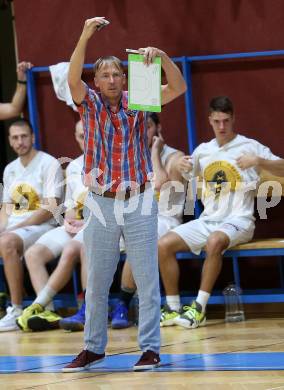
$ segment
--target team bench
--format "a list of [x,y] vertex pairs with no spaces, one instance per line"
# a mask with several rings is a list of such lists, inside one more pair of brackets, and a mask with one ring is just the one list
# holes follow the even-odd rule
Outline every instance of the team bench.
[[[239,266],[239,262],[251,258],[258,258],[273,257],[278,258],[279,280],[278,282],[279,286],[271,289],[244,290],[242,297],[244,303],[257,303],[280,302],[284,302],[284,238],[270,238],[268,239],[255,239],[247,243],[238,245],[226,251],[223,256],[226,259],[231,259],[233,269],[234,283],[238,286],[242,286]],[[55,306],[61,307],[76,306],[76,300],[78,292],[77,279],[76,271],[73,272],[73,292],[70,294],[58,294],[55,299]],[[205,253],[203,250],[200,255],[196,255],[190,252],[178,252],[176,256],[178,261],[188,261],[196,259],[203,260],[205,257]],[[209,303],[214,304],[222,304],[224,301],[222,294],[214,291],[210,298]],[[5,291],[5,282],[2,258],[0,261],[0,291]],[[195,296],[189,297],[187,294],[186,299],[187,301],[194,298]],[[121,260],[125,261],[125,254],[121,254]],[[25,304],[30,304],[29,299]]]
[[[228,250],[224,253],[223,257],[232,261],[234,283],[238,286],[242,287],[241,275],[240,274],[239,262],[247,260],[249,258],[256,258],[260,261],[264,258],[278,258],[279,281],[275,280],[275,285],[278,284],[278,287],[270,289],[243,290],[243,303],[250,303],[284,302],[284,238],[267,238],[265,239],[254,239],[247,243],[238,245]],[[262,171],[256,198],[257,204],[263,205],[266,200],[271,203],[271,208],[281,200],[283,203],[284,189],[284,178],[272,175],[265,171]],[[176,257],[180,261],[198,259],[203,260],[206,254],[203,250],[198,256],[190,252],[179,252]],[[224,303],[224,299],[221,292],[214,290],[210,298],[209,303],[215,304]],[[265,210],[259,210],[259,217],[264,218]],[[186,296],[186,300],[190,299],[194,299],[196,295],[192,297]],[[271,221],[267,220],[268,227]],[[275,196],[274,201],[270,196]],[[198,199],[202,195],[199,192]]]
[[[271,289],[244,290],[242,297],[244,303],[256,303],[279,302],[284,302],[284,274],[283,270],[284,264],[284,238],[271,238],[267,239],[255,239],[247,243],[238,245],[227,250],[222,257],[231,259],[233,268],[234,283],[238,286],[242,286],[241,277],[239,267],[239,262],[250,258],[260,257],[258,258],[269,257],[273,257],[278,258],[279,280],[279,287]],[[203,250],[200,255],[196,255],[190,252],[179,252],[176,256],[179,261],[198,259],[203,260],[205,257],[205,253]],[[212,295],[208,303],[215,304],[225,303],[221,293],[216,293],[216,295],[214,290]],[[196,297],[190,297],[186,296],[186,300]]]
[[[77,307],[77,299],[79,291],[78,290],[78,272],[74,268],[72,279],[72,287],[70,286],[71,292],[61,292],[55,296],[53,300],[54,302],[55,308],[70,307]],[[0,293],[7,292],[4,270],[4,266],[2,258],[0,256]],[[26,296],[23,303],[25,307],[29,305],[34,301],[35,296]]]
[[[250,303],[284,302],[284,238],[268,238],[266,239],[255,239],[250,242],[236,246],[228,250],[223,254],[224,258],[229,258],[232,262],[234,281],[235,284],[242,287],[241,277],[239,267],[239,262],[251,258],[264,258],[273,257],[278,259],[279,279],[279,287],[271,289],[243,290],[243,303]],[[76,269],[73,273],[73,290],[72,294],[57,294],[55,301],[55,305],[59,307],[65,306],[75,306],[78,292]],[[203,260],[206,252],[202,251],[199,256],[189,252],[181,252],[177,253],[177,259],[181,261],[197,259]],[[280,196],[284,196],[284,179],[266,174],[265,171],[262,175],[261,184],[270,181],[276,181],[282,185],[282,193]],[[225,303],[221,293],[214,290],[210,298],[209,303],[216,304]],[[0,292],[5,290],[5,280],[2,260],[0,257]],[[264,191],[268,190],[268,194],[262,192],[257,195],[264,198],[271,196],[270,186],[266,186]],[[125,261],[125,254],[121,253],[121,261]],[[193,297],[186,296],[186,300],[195,298],[195,294]],[[29,300],[24,304],[30,304]],[[271,222],[267,221],[268,225]]]

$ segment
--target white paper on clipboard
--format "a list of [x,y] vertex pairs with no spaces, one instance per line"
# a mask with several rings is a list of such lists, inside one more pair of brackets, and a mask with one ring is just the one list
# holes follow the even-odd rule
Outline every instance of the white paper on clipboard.
[[137,54],[130,54],[128,57],[128,105],[130,109],[148,111],[161,112],[161,58],[159,57],[155,58],[154,62],[147,66],[144,63],[144,56]]

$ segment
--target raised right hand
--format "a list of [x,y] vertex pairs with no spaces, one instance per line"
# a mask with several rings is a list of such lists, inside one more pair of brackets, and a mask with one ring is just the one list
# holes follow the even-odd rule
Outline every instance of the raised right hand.
[[104,26],[108,24],[108,21],[104,18],[106,17],[93,17],[95,18],[87,19],[85,22],[84,27],[82,32],[82,36],[87,39],[91,38],[95,31],[98,31],[101,26]]
[[23,62],[18,63],[17,68],[17,76],[18,80],[25,81],[26,81],[26,71],[32,67],[34,65],[29,62],[27,62],[23,61]]

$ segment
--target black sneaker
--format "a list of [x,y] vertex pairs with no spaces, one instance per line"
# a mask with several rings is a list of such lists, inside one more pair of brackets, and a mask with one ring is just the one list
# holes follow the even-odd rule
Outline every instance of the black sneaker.
[[94,365],[104,360],[105,356],[105,354],[97,354],[87,350],[82,350],[78,355],[73,361],[64,367],[63,366],[62,372],[78,372],[90,368]]
[[143,353],[138,362],[133,366],[133,370],[136,371],[145,370],[149,370],[158,367],[160,364],[160,359],[159,354],[156,353],[150,350],[147,350],[147,351]]
[[46,310],[45,310],[40,313],[35,314],[28,318],[27,323],[28,328],[34,331],[41,331],[57,329],[59,328],[59,322],[61,318],[58,314],[52,311]]

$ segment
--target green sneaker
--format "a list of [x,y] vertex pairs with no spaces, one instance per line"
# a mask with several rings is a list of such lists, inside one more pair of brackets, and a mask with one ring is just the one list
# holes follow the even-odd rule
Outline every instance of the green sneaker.
[[45,310],[40,313],[36,314],[32,316],[28,319],[28,328],[34,331],[41,331],[57,329],[59,328],[59,321],[63,318],[59,316],[59,315],[52,311],[46,310]]
[[28,331],[30,330],[28,326],[28,319],[32,316],[39,313],[43,312],[44,309],[43,308],[40,304],[33,304],[29,306],[22,312],[22,315],[17,318],[16,321],[16,322],[20,329],[24,331]]
[[196,328],[200,326],[205,325],[206,321],[206,318],[205,313],[202,313],[202,307],[198,302],[194,301],[193,301],[191,305],[192,306],[184,306],[183,309],[183,314],[180,315],[174,319],[175,324],[187,328]]
[[170,309],[170,308],[167,304],[161,309],[160,322],[160,327],[171,326],[175,325],[174,319],[178,317],[180,313],[176,311]]

